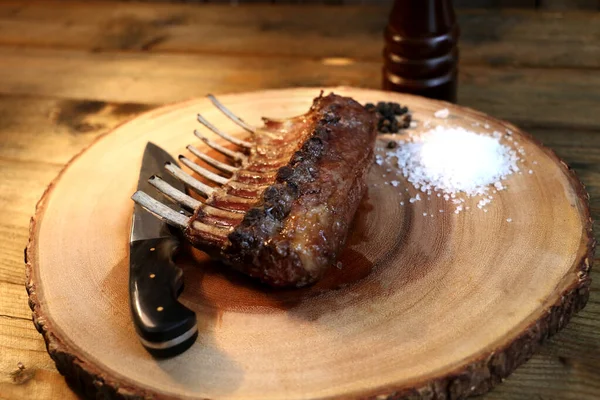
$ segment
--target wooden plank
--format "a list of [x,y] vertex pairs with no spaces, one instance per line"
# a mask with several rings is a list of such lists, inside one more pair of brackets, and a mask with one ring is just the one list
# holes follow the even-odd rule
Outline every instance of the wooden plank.
[[[189,3],[201,4],[212,3],[235,6],[256,3],[279,4],[328,5],[354,5],[358,4],[362,5],[371,3],[381,5],[391,5],[394,0],[185,0]],[[535,8],[536,0],[454,0],[454,7],[482,8],[497,7]],[[174,2],[178,0],[142,0],[145,2],[157,3]]]
[[[587,9],[597,9],[597,0],[495,0],[454,0],[454,8],[530,8]],[[240,4],[264,3],[279,4],[287,4],[334,5],[354,5],[358,4],[362,5],[370,3],[380,5],[391,5],[394,0],[269,0],[209,0],[187,0],[187,2],[198,4],[213,3],[236,6]],[[176,2],[176,0],[144,0],[142,1],[155,3]]]
[[600,68],[600,13],[587,13],[577,12],[561,13],[555,12],[502,10],[500,11],[472,11],[459,13],[458,17],[461,33],[459,44],[461,51],[460,58],[465,63],[483,64],[493,66],[509,66],[555,68]]
[[[381,55],[377,43],[382,43],[382,30],[386,23],[388,10],[380,7],[335,7],[282,5],[267,7],[255,4],[233,7],[218,5],[194,5],[159,3],[149,6],[139,3],[120,3],[117,8],[107,2],[43,2],[23,4],[7,2],[0,5],[0,43],[39,46],[82,48],[93,50],[141,50],[185,52],[312,56],[335,57],[350,55],[361,58],[366,54],[376,57]],[[316,46],[305,46],[309,41]]]
[[144,104],[123,103],[113,104],[95,100],[78,100],[38,97],[27,97],[0,95],[0,133],[3,139],[0,143],[0,159],[41,162],[59,165],[63,165],[74,155],[85,147],[98,135],[108,131],[117,125],[152,107]]
[[[584,184],[590,196],[590,204],[593,216],[595,221],[599,221],[600,213],[600,131],[584,131],[571,129],[549,128],[534,128],[528,131],[543,143],[543,144],[552,149],[569,165],[574,169],[578,177]],[[598,242],[600,242],[600,225],[594,231]]]
[[578,163],[590,166],[600,164],[600,131],[587,130],[579,130],[571,128],[550,127],[546,128],[534,128],[526,130],[548,147],[556,151],[560,157],[569,163]]
[[596,0],[540,0],[539,8],[543,9],[558,10],[583,9],[594,10],[600,9],[600,1]]
[[31,311],[28,306],[28,298],[24,284],[16,284],[3,281],[0,281],[0,315],[14,319],[18,319],[31,320]]
[[[28,238],[29,221],[35,209],[35,205],[50,181],[56,176],[61,168],[59,165],[11,160],[12,161],[0,160],[0,204],[2,208],[2,221],[0,225],[0,251],[3,255],[0,259],[0,283],[10,283],[18,286],[18,290],[13,287],[2,287],[1,291],[11,289],[10,293],[0,293],[0,301],[5,301],[13,296],[25,306],[27,306],[27,297],[24,288],[25,279],[24,274],[24,251]],[[12,313],[13,309],[7,310],[0,306],[0,314],[23,317],[29,317],[29,313]],[[65,142],[69,139],[65,137]]]
[[[160,104],[199,97],[211,92],[220,93],[300,86],[316,87],[342,85],[378,88],[381,80],[380,64],[371,62],[334,62],[282,58],[244,57],[133,53],[88,53],[79,51],[0,47],[0,93],[34,96],[55,96],[84,100]],[[589,104],[600,104],[600,75],[581,70],[491,68],[465,65],[460,70],[458,102],[526,126],[568,126],[593,129],[600,127],[600,115],[589,112]]]
[[273,57],[236,57],[232,56],[131,53],[90,53],[82,51],[41,49],[10,47],[0,47],[0,93],[13,94],[51,96],[114,102],[139,102],[160,104],[202,96],[210,92],[220,93],[297,86],[344,85],[367,86],[377,86],[380,79],[380,66],[376,63],[352,62],[335,62]]
[[48,354],[42,337],[35,329],[30,319],[22,319],[4,316],[0,316],[0,363],[0,398],[5,399],[51,399],[58,398],[66,400],[74,400],[78,398],[67,385],[64,379],[58,372]]
[[[590,115],[589,111],[583,111],[600,99],[600,86],[595,85],[600,82],[600,75],[585,71],[553,69],[549,70],[541,69],[492,68],[475,66],[461,66],[459,78],[458,103],[486,112],[497,117],[513,122],[526,128],[537,126],[569,129],[576,128],[597,129],[600,116]],[[594,76],[598,77],[597,82]]]
[[528,8],[532,9],[536,7],[536,0],[454,0],[454,6],[457,8]]
[[[382,34],[388,15],[388,7],[366,6],[348,6],[280,5],[267,7],[258,5],[227,7],[220,5],[205,5],[157,3],[149,7],[143,3],[120,3],[117,8],[109,2],[37,1],[22,4],[13,0],[0,4],[0,44],[39,47],[76,48],[97,51],[137,51],[276,56],[308,58],[347,58],[381,62]],[[538,67],[600,68],[600,13],[562,13],[534,11],[480,11],[459,11],[461,59],[464,64],[508,65]]]

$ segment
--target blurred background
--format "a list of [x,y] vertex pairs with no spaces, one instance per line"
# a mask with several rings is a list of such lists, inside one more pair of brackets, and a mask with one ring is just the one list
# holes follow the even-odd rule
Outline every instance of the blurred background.
[[[455,0],[453,4],[457,7],[504,7],[554,9],[576,8],[583,9],[599,9],[599,2],[596,0]],[[227,3],[231,4],[248,3],[297,4],[320,4],[339,5],[358,4],[362,5],[373,4],[391,4],[394,0],[172,0],[174,1],[190,3]],[[147,0],[150,1],[165,1],[163,0]]]

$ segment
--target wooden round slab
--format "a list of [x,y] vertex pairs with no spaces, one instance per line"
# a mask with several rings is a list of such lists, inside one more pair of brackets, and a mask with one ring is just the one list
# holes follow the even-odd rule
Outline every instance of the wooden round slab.
[[[594,244],[586,193],[578,180],[558,157],[515,127],[472,110],[412,96],[369,90],[334,88],[334,92],[350,96],[362,102],[397,101],[410,107],[418,126],[409,130],[416,134],[436,125],[462,126],[485,134],[510,129],[526,154],[518,172],[506,179],[507,190],[496,193],[486,212],[477,207],[479,198],[466,199],[465,210],[457,215],[453,203],[435,195],[411,202],[418,192],[386,163],[372,166],[368,195],[356,216],[348,246],[341,259],[317,285],[299,290],[273,291],[209,261],[200,252],[186,252],[177,262],[184,267],[185,285],[182,301],[197,312],[200,332],[196,343],[186,353],[168,360],[154,360],[139,343],[130,318],[128,299],[128,242],[133,204],[130,198],[135,189],[143,149],[149,140],[177,156],[190,142],[202,148],[193,135],[197,112],[230,133],[243,133],[203,99],[156,109],[112,131],[74,159],[46,191],[32,220],[30,242],[28,246],[27,285],[35,323],[45,339],[59,370],[75,385],[91,396],[173,398],[245,399],[402,398],[454,398],[486,392],[531,356],[543,340],[561,328],[586,303],[590,280],[588,273]],[[293,89],[220,96],[221,101],[247,121],[259,125],[261,116],[282,117],[305,113],[319,89]],[[451,112],[447,119],[434,118],[434,112],[446,106]]]

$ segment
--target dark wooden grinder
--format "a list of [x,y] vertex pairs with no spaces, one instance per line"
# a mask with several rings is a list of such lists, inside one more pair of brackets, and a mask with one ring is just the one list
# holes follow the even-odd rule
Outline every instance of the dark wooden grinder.
[[383,71],[383,89],[416,94],[431,98],[456,102],[458,50],[457,45],[459,33],[451,0],[395,0],[385,32],[384,66]]

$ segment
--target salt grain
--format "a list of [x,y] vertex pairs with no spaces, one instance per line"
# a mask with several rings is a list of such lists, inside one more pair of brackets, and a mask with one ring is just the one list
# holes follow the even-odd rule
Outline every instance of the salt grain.
[[[502,140],[511,138],[509,129],[505,135],[498,131],[481,134],[459,127],[450,127],[439,126],[421,134],[410,134],[402,141],[398,141],[398,147],[388,150],[383,161],[396,166],[398,170],[414,188],[426,195],[429,201],[433,195],[458,205],[464,203],[466,198],[475,196],[479,197],[477,207],[485,212],[492,198],[489,194],[508,189],[503,182],[512,173],[522,174],[518,165],[525,153],[524,149]],[[418,192],[415,197],[409,199],[410,203],[422,200]],[[456,208],[456,214],[470,208],[461,206]],[[399,185],[398,181],[390,181],[393,186]],[[427,127],[429,120],[423,125]]]
[[446,108],[438,110],[434,114],[434,116],[437,118],[445,119],[446,118],[449,116],[449,110]]
[[480,200],[477,205],[478,208],[483,209],[484,206],[492,202],[491,201],[489,198],[484,198]]
[[388,153],[388,159],[394,157],[401,172],[415,188],[427,191],[442,191],[446,200],[450,197],[455,199],[458,192],[462,192],[470,196],[487,194],[489,184],[494,186],[498,189],[503,188],[501,181],[514,171],[518,171],[516,153],[510,148],[500,143],[499,138],[478,134],[459,127],[453,128],[446,128],[439,126],[410,141],[401,142],[399,147]]

